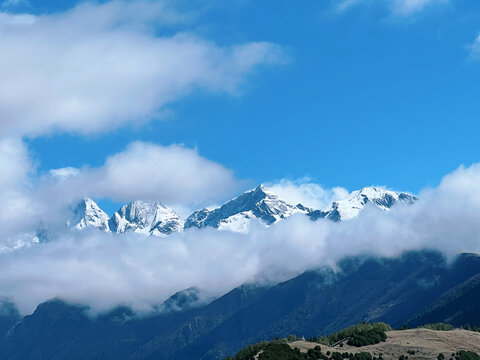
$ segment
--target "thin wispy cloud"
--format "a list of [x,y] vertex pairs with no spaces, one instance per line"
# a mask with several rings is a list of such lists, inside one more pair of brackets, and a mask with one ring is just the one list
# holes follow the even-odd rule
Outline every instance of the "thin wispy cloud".
[[427,9],[438,5],[447,4],[451,0],[342,0],[336,2],[336,8],[338,12],[345,12],[357,6],[387,6],[392,15],[402,17],[409,16]]
[[27,0],[6,0],[0,5],[0,9],[7,10],[14,10],[17,8],[22,7],[26,7],[31,8],[31,3]]
[[469,57],[472,59],[479,59],[480,57],[480,35],[478,35],[472,43],[466,47],[466,48],[469,53]]

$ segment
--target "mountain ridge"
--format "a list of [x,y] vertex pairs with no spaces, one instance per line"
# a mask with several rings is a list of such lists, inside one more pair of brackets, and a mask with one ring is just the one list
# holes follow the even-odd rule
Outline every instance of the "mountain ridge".
[[418,201],[418,197],[409,193],[392,191],[379,187],[365,187],[351,193],[347,198],[335,201],[322,210],[314,209],[306,206],[301,203],[294,205],[284,200],[262,184],[255,188],[249,190],[217,207],[212,209],[205,208],[194,212],[183,220],[173,209],[163,205],[160,201],[148,200],[136,200],[122,206],[110,218],[91,198],[85,198],[77,202],[75,206],[71,207],[72,215],[67,222],[67,226],[79,230],[90,228],[96,228],[108,233],[119,234],[129,232],[139,233],[148,236],[167,236],[173,233],[180,232],[193,228],[204,228],[208,227],[235,232],[248,232],[251,222],[257,222],[265,226],[271,226],[295,214],[307,215],[313,222],[319,219],[327,219],[335,222],[351,220],[356,217],[367,207],[373,207],[379,210],[387,212],[396,204],[411,205]]
[[[231,222],[241,222],[242,219],[254,217],[261,220],[267,225],[271,225],[296,213],[307,213],[303,207],[293,205],[279,198],[279,196],[268,190],[263,184],[256,188],[245,192],[239,196],[227,202],[220,207],[212,210],[204,209],[195,212],[186,219],[185,225],[185,229],[193,227],[201,228],[206,226],[223,229],[236,229],[239,228],[228,223]],[[232,219],[235,215],[238,218]]]

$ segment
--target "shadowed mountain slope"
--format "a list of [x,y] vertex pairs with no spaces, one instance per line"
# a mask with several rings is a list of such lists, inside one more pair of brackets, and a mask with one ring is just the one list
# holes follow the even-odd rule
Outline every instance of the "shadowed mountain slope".
[[330,333],[361,321],[385,321],[395,327],[406,323],[433,322],[451,318],[459,323],[468,318],[471,325],[478,325],[478,277],[480,273],[480,256],[463,254],[449,264],[440,254],[433,252],[413,252],[394,259],[359,258],[343,260],[337,272],[326,269],[308,272],[275,286],[242,286],[206,305],[198,304],[195,292],[190,290],[169,300],[181,305],[162,307],[171,310],[143,317],[123,308],[95,317],[89,316],[87,308],[54,301],[41,304],[33,314],[26,317],[8,331],[1,341],[0,359],[158,359],[220,359],[251,343],[277,336],[284,337],[292,333],[306,337]]

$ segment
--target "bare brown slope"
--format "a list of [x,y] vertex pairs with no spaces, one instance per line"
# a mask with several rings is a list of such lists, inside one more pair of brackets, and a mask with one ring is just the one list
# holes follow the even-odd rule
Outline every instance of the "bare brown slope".
[[[377,357],[382,353],[385,360],[397,360],[400,355],[408,355],[409,360],[436,359],[439,353],[444,353],[447,360],[452,353],[462,350],[468,350],[480,353],[480,333],[457,329],[450,331],[437,331],[420,328],[416,329],[397,331],[391,331],[387,332],[387,341],[378,344],[360,347],[355,347],[347,345],[332,347],[321,345],[323,353],[330,351],[359,353],[357,352],[368,352]],[[298,347],[303,353],[319,344],[303,341],[298,341],[288,344],[293,348]],[[414,350],[416,355],[410,355],[406,352]]]

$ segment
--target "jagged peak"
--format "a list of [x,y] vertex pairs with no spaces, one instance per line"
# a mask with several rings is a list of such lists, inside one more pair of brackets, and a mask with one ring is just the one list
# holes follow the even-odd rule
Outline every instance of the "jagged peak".
[[274,223],[291,215],[296,212],[306,212],[303,206],[297,206],[280,199],[278,195],[268,189],[263,183],[255,188],[246,191],[237,197],[225,203],[221,206],[211,210],[203,209],[195,212],[186,219],[185,228],[194,227],[202,227],[209,226],[218,228],[222,224],[229,224],[228,229],[232,223],[242,223],[242,229],[245,228],[245,221],[254,218],[260,219],[265,223],[269,225]]
[[160,201],[152,200],[135,200],[122,206],[112,217],[109,221],[109,225],[112,231],[118,233],[129,231],[160,236],[166,235],[176,231],[180,231],[183,227],[183,221],[177,213],[172,209],[164,205]]
[[331,205],[322,211],[325,217],[335,220],[335,221],[346,220],[356,217],[359,213],[368,203],[372,204],[381,210],[389,211],[392,206],[399,202],[406,204],[411,204],[418,200],[418,198],[412,194],[390,190],[380,186],[369,186],[353,192],[345,199],[333,202]]
[[70,208],[72,212],[72,216],[67,222],[67,226],[73,227],[79,229],[90,227],[98,228],[105,231],[108,231],[108,221],[109,217],[98,205],[95,201],[88,197],[83,197],[74,203]]

